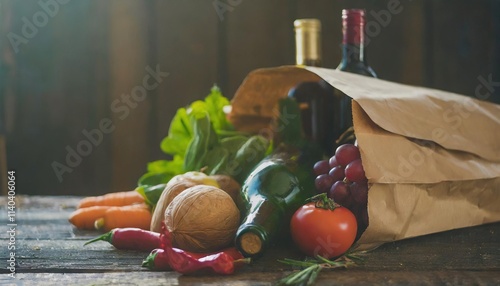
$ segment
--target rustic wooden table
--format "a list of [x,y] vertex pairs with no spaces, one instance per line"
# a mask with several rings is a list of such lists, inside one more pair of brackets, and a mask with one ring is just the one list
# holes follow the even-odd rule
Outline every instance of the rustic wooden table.
[[[272,285],[286,274],[290,273],[294,269],[275,260],[282,258],[301,258],[290,246],[282,245],[270,250],[264,257],[247,266],[230,276],[186,276],[171,272],[152,272],[141,267],[141,263],[148,253],[117,250],[105,242],[99,242],[83,247],[85,241],[98,235],[97,232],[75,230],[66,220],[80,198],[76,197],[37,197],[17,196],[15,215],[15,236],[11,237],[9,231],[8,200],[4,196],[0,200],[1,220],[4,231],[0,232],[1,249],[0,285]],[[500,222],[464,229],[450,231],[386,244],[366,254],[363,264],[347,269],[324,270],[318,278],[317,285],[384,285],[388,284],[449,285],[500,285]],[[10,252],[15,253],[15,279],[10,276],[9,261]],[[14,244],[15,249],[8,250]]]

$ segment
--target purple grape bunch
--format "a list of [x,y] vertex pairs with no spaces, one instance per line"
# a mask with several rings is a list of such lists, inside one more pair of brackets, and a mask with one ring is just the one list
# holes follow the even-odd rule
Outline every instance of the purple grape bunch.
[[329,197],[339,204],[351,210],[358,220],[358,227],[365,228],[368,224],[367,206],[368,190],[368,181],[365,174],[361,160],[360,152],[357,146],[350,144],[345,144],[340,146],[336,149],[335,153],[331,158],[319,161],[314,166],[314,172],[316,176],[315,185],[318,193],[326,193]]

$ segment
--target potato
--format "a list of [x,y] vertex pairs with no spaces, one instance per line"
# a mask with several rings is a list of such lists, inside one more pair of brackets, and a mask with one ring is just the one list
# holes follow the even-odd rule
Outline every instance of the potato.
[[186,180],[191,181],[199,185],[203,184],[204,185],[209,185],[217,187],[219,187],[219,185],[216,179],[209,176],[204,173],[195,171],[191,171],[183,174],[174,176],[168,183],[169,184],[177,182]]
[[198,185],[185,190],[174,198],[165,211],[165,224],[172,237],[172,245],[178,248],[194,252],[211,252],[216,251],[228,246],[233,242],[237,230],[239,226],[240,213],[233,200],[226,192],[216,187],[204,185]]
[[216,174],[218,175],[214,175],[208,176],[211,178],[215,180],[218,184],[220,189],[221,189],[227,193],[232,197],[235,202],[240,195],[241,185],[235,180],[231,177],[226,175]]

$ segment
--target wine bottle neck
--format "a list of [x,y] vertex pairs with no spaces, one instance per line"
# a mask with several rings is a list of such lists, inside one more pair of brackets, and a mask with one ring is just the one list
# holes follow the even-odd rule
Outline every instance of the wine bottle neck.
[[342,25],[343,29],[342,52],[343,53],[342,60],[350,62],[365,62],[365,49],[364,45],[365,39],[364,33],[365,23],[365,11],[358,9],[344,9],[342,15]]
[[357,45],[363,46],[364,44],[365,39],[364,30],[364,21],[357,22],[353,21],[352,22],[345,20],[343,22],[343,38],[342,43],[344,44]]
[[268,246],[268,242],[276,235],[276,230],[280,228],[280,223],[283,216],[283,210],[270,200],[262,196],[253,196],[251,203],[251,207],[247,216],[239,228],[236,235],[236,245],[245,255],[254,256],[261,254]]
[[342,46],[342,61],[344,61],[347,63],[355,63],[357,62],[366,63],[365,49],[363,45],[358,45],[343,43]]

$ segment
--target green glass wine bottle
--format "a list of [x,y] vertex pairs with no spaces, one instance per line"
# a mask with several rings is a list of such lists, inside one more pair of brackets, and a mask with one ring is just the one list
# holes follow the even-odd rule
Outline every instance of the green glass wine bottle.
[[[235,245],[244,255],[253,257],[261,255],[264,251],[275,243],[279,237],[287,237],[289,222],[293,214],[300,206],[304,204],[306,199],[314,195],[314,178],[312,173],[313,165],[322,155],[321,149],[303,138],[300,115],[285,121],[277,119],[279,132],[275,141],[277,145],[272,153],[258,164],[253,170],[242,186],[240,206],[244,206],[242,223],[237,231]],[[280,110],[286,110],[287,114],[300,114],[299,108],[296,102],[289,98],[280,100]]]

